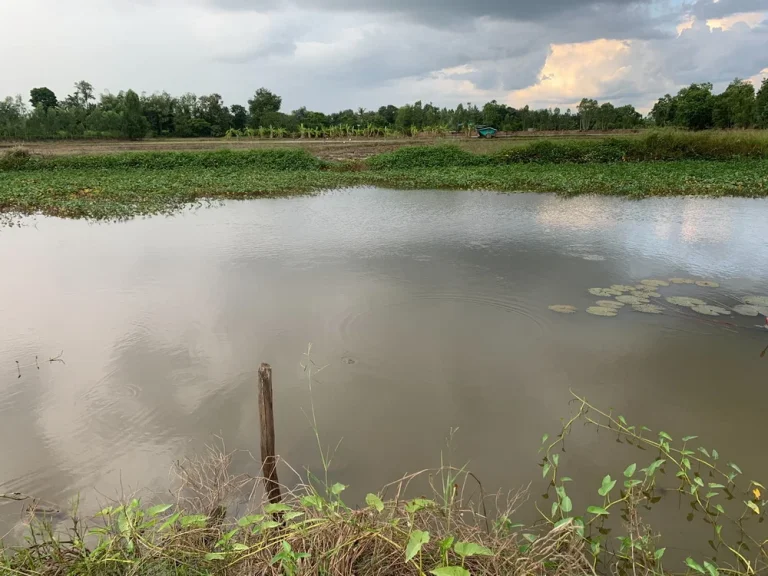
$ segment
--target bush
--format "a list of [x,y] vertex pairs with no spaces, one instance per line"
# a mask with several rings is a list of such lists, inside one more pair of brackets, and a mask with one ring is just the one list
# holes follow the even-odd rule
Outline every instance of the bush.
[[473,154],[453,145],[445,146],[413,146],[405,147],[395,151],[374,156],[367,160],[367,165],[374,170],[401,170],[419,168],[464,167],[469,167],[487,165],[493,162],[489,156]]
[[20,147],[14,147],[0,156],[0,170],[17,170],[23,168],[28,163],[31,158],[31,153],[26,148]]

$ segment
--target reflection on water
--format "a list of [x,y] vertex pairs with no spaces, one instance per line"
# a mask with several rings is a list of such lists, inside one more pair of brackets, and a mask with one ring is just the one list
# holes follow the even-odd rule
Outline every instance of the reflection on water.
[[[761,437],[768,362],[758,357],[767,337],[756,331],[726,331],[715,325],[676,317],[623,313],[616,319],[550,313],[549,304],[592,305],[587,287],[631,283],[650,277],[692,276],[718,279],[723,294],[765,293],[768,285],[768,203],[756,200],[655,199],[640,202],[598,197],[562,200],[553,196],[359,189],[314,197],[227,203],[220,207],[111,225],[38,218],[35,226],[0,231],[0,433],[3,437],[0,491],[23,491],[60,503],[83,491],[86,507],[95,505],[95,493],[108,496],[142,487],[164,490],[173,460],[220,435],[230,448],[254,449],[259,445],[255,371],[262,360],[274,367],[278,451],[298,469],[319,463],[304,413],[309,401],[298,363],[311,340],[319,364],[329,364],[314,392],[320,428],[330,444],[344,437],[332,472],[354,497],[408,472],[438,463],[443,440],[451,427],[460,427],[453,447],[457,461],[468,461],[487,487],[514,488],[538,477],[537,450],[542,433],[555,431],[567,408],[570,387],[653,428],[661,425],[672,434],[698,434],[758,477],[768,472],[740,439]],[[562,461],[577,477],[594,478],[627,463],[612,453],[592,450],[595,437],[575,435]],[[2,505],[0,523],[13,521],[12,510]],[[65,364],[46,361],[63,349]]]

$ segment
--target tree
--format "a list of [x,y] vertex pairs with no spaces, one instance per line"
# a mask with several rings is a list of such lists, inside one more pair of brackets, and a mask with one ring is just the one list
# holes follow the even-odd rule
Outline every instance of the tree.
[[599,109],[597,100],[585,98],[583,98],[577,108],[580,119],[580,130],[585,131],[590,130],[597,119]]
[[760,88],[756,96],[756,117],[758,125],[763,128],[768,128],[768,77],[763,79],[763,80]]
[[[281,107],[282,101],[281,97],[262,87],[255,92],[254,98],[248,101],[251,118],[251,123],[253,127],[267,126],[267,121],[274,117],[274,114],[278,113]],[[267,118],[268,115],[273,115],[269,118]]]
[[222,136],[229,129],[231,122],[231,115],[228,108],[224,106],[222,97],[218,94],[212,94],[208,96],[200,96],[198,104],[198,116],[211,126],[211,135],[215,137]]
[[40,107],[45,110],[58,106],[58,102],[55,93],[47,87],[41,87],[37,88],[33,88],[30,92],[30,102],[34,108]]
[[232,127],[239,130],[242,130],[246,128],[248,120],[248,111],[241,105],[235,104],[230,107],[232,118]]
[[675,124],[677,105],[676,97],[672,97],[670,94],[666,94],[665,96],[659,99],[650,112],[650,115],[653,119],[656,126],[662,127]]
[[131,140],[141,139],[146,135],[148,124],[146,119],[143,114],[140,100],[138,95],[132,90],[128,90],[125,94],[125,108],[123,112],[123,125],[122,132],[123,136]]
[[75,93],[69,97],[74,100],[74,102],[82,108],[88,108],[90,100],[95,100],[93,86],[86,81],[83,80],[75,83]]
[[157,136],[167,136],[172,134],[176,131],[175,122],[175,116],[178,100],[167,93],[164,92],[160,94],[153,94],[149,96],[142,96],[141,102],[143,113],[149,124],[151,131]]
[[676,97],[677,101],[676,120],[677,124],[692,130],[701,130],[711,127],[713,124],[712,116],[714,104],[714,99],[712,93],[712,84],[708,83],[694,84],[688,87],[681,89]]

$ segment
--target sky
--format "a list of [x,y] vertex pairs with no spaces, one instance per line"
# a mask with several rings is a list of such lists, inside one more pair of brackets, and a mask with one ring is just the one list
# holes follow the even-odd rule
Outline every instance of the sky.
[[660,96],[693,82],[712,82],[719,92],[735,77],[750,79],[757,85],[768,75],[768,0],[35,0],[0,0],[0,96],[27,94],[32,87],[48,86],[63,100],[78,80],[88,80],[98,93],[133,89],[139,92],[221,94],[227,104],[245,104],[257,88],[265,86],[282,96],[284,112],[303,106],[325,112],[421,101],[452,107],[461,102],[484,103],[492,99],[514,106],[574,108],[582,97],[633,105],[645,113]]

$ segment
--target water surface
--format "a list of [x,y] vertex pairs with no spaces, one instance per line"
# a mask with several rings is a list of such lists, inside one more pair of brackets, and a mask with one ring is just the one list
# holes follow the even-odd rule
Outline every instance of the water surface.
[[[317,467],[319,459],[305,414],[310,400],[299,363],[310,341],[316,363],[327,366],[313,390],[322,435],[331,446],[343,439],[332,468],[333,479],[348,484],[352,500],[406,473],[438,464],[446,435],[458,427],[452,446],[454,463],[468,463],[488,489],[511,489],[540,478],[537,450],[542,434],[557,432],[573,389],[635,422],[679,436],[693,434],[743,466],[748,476],[766,478],[768,465],[752,456],[766,430],[763,413],[768,401],[768,360],[758,358],[768,334],[754,328],[758,319],[730,319],[739,329],[673,316],[653,316],[625,311],[616,318],[557,315],[546,309],[551,304],[592,305],[589,287],[681,276],[715,279],[723,286],[717,290],[670,288],[672,292],[723,298],[768,291],[768,203],[760,200],[675,198],[634,201],[602,197],[563,199],[548,195],[358,189],[311,197],[226,203],[216,207],[110,225],[40,218],[0,232],[0,492],[20,491],[60,503],[81,492],[85,507],[139,488],[167,490],[172,461],[221,436],[228,448],[258,451],[257,366],[267,360],[274,368],[278,452],[297,468]],[[588,432],[575,435],[563,460],[570,475],[595,483],[604,473],[618,474],[635,456]],[[19,518],[16,504],[0,504],[0,525],[9,527]],[[254,463],[239,459],[240,470],[255,472]],[[61,352],[64,363],[47,361]]]

